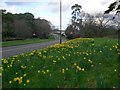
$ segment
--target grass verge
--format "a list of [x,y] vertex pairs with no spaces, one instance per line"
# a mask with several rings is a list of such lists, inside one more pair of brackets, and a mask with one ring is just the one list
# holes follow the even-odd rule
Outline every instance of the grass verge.
[[2,66],[0,69],[1,69],[3,74],[2,73],[3,80],[2,78],[3,84],[3,88],[118,88],[118,56],[120,55],[120,51],[118,43],[119,42],[115,39],[107,39],[99,38],[95,39],[91,38],[77,38],[79,39],[70,40],[61,44],[58,44],[50,46],[41,50],[37,50],[30,52],[32,53],[23,54],[11,57],[7,59],[2,59],[3,68]]
[[31,44],[44,42],[54,40],[53,37],[48,38],[50,39],[41,39],[37,38],[31,39],[20,40],[10,41],[6,41],[2,42],[2,47],[14,46],[27,44]]

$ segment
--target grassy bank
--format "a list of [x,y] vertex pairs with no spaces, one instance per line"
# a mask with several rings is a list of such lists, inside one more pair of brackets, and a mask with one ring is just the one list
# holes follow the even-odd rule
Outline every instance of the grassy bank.
[[19,45],[30,44],[39,43],[49,41],[54,40],[53,37],[48,38],[50,39],[41,39],[37,38],[31,39],[20,40],[10,41],[6,41],[2,42],[2,47],[13,46]]
[[23,54],[6,59],[2,59],[3,67],[4,68],[0,67],[3,72],[3,88],[7,87],[18,88],[118,88],[118,55],[120,55],[120,50],[118,47],[118,41],[115,39],[103,39],[99,38],[95,39],[89,38],[83,38],[81,39],[77,39],[71,40],[61,44],[58,44],[39,50],[32,51],[31,53]]

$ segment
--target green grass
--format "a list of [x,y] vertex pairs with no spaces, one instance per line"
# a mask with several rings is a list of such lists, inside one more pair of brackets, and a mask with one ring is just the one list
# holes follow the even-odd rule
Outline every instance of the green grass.
[[18,45],[31,44],[44,42],[53,40],[53,37],[48,38],[50,39],[41,39],[37,38],[31,39],[20,40],[10,41],[6,41],[2,42],[2,47],[14,46]]
[[0,45],[2,46],[2,41],[0,41]]
[[11,57],[7,59],[2,59],[3,69],[1,69],[3,74],[3,80],[2,78],[3,84],[3,88],[118,88],[118,57],[120,54],[120,50],[118,47],[118,40],[116,39],[98,38],[94,39],[90,38],[80,38],[82,39],[78,39],[70,40],[61,44],[58,44],[50,46],[41,50],[37,50],[30,52],[32,53],[23,54]]

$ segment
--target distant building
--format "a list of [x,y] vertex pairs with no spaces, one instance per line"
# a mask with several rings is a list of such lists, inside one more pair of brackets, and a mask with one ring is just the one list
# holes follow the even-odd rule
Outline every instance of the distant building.
[[[60,34],[60,30],[56,29],[51,31],[53,32],[52,33],[56,34]],[[65,34],[65,30],[61,30],[61,35],[66,36]]]

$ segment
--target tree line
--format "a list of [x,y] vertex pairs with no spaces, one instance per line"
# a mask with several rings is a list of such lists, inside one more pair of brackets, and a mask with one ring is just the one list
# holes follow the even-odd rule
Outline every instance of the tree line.
[[2,10],[2,40],[6,40],[19,39],[24,39],[36,37],[41,38],[49,38],[51,30],[51,23],[45,19],[36,18],[38,19],[36,19],[33,14],[28,12],[26,13],[13,14],[9,12],[6,12],[6,10]]
[[[70,23],[67,28],[66,27],[65,33],[67,37],[67,38],[72,39],[80,37],[90,37],[88,38],[93,37],[91,38],[96,37],[118,37],[118,33],[120,30],[120,19],[119,14],[114,15],[112,14],[107,14],[112,10],[113,10],[113,5],[115,9],[115,6],[117,2],[115,2],[113,3],[109,6],[109,9],[104,12],[106,13],[99,13],[92,15],[88,13],[86,13],[83,11],[81,11],[82,7],[81,5],[77,4],[76,4],[71,7],[72,13],[71,12],[72,17]],[[115,10],[118,10],[120,7],[120,5],[117,6],[119,7]],[[112,6],[112,9],[111,8]],[[118,11],[117,12],[118,14]]]

